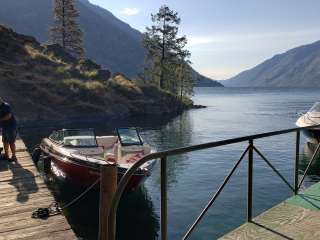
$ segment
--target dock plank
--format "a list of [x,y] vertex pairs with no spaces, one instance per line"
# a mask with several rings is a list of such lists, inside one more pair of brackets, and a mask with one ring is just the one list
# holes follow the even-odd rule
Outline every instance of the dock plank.
[[[264,239],[268,240],[281,239],[294,239],[309,240],[320,239],[320,183],[317,183],[312,186],[302,193],[288,199],[284,202],[268,210],[255,218],[250,223],[246,223],[233,231],[218,239],[221,240],[229,240],[233,239],[242,240],[249,240]],[[312,196],[312,199],[305,197],[307,196]]]
[[[45,220],[31,218],[32,212],[39,207],[48,207],[50,203],[54,202],[55,200],[51,192],[35,167],[23,141],[20,138],[17,142],[17,155],[18,161],[13,163],[3,160],[0,161],[0,240],[14,240],[18,239],[25,240],[41,239],[60,240],[64,239],[69,240],[77,238],[66,218],[62,215],[52,216]],[[0,138],[1,143],[1,135]]]

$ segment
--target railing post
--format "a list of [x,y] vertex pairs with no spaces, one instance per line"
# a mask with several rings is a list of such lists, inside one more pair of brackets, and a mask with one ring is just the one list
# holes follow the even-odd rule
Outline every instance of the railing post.
[[294,194],[297,195],[299,191],[299,186],[298,188],[299,182],[299,165],[300,149],[300,130],[297,130],[296,137],[296,150],[295,165],[294,182]]
[[161,214],[160,218],[161,222],[161,240],[167,240],[167,157],[162,157],[161,160]]
[[247,205],[247,222],[251,222],[252,220],[252,204],[253,186],[253,139],[250,139],[249,142],[248,162],[248,180]]
[[115,164],[105,164],[100,166],[100,192],[99,215],[99,240],[108,240],[108,218],[110,211],[112,200],[117,188],[117,165]]

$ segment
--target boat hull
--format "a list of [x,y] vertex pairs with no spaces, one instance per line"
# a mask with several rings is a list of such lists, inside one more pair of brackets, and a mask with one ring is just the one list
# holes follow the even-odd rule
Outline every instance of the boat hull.
[[[100,177],[100,172],[98,167],[89,166],[83,163],[76,162],[66,158],[58,158],[53,156],[49,154],[43,153],[46,157],[46,159],[49,159],[51,164],[50,168],[53,175],[60,180],[64,182],[70,183],[79,187],[87,188],[93,185]],[[133,175],[128,184],[125,191],[132,191],[141,185],[146,178],[150,174],[145,171],[140,171]],[[125,168],[118,167],[118,175],[117,177],[118,183],[122,177],[125,173],[127,169]],[[98,182],[94,188],[99,190],[100,185]]]
[[[298,118],[296,125],[298,127],[309,127],[320,124],[318,115],[315,115],[311,113],[307,113]],[[316,127],[316,128],[303,129],[302,132],[305,135],[309,142],[318,143],[320,140],[320,128]]]
[[305,129],[303,130],[302,131],[304,135],[305,135],[309,142],[315,143],[319,143],[320,141],[320,129]]

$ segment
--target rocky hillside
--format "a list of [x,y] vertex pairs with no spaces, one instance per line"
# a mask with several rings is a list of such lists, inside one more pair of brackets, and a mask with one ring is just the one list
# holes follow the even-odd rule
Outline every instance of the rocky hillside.
[[[80,12],[80,16],[79,21],[84,33],[84,40],[87,57],[91,58],[104,67],[112,70],[112,72],[121,72],[130,77],[136,76],[141,70],[144,60],[144,49],[142,45],[142,34],[117,18],[110,12],[100,7],[93,5],[87,0],[76,0],[77,7]],[[52,0],[1,0],[0,17],[0,22],[12,28],[16,31],[25,34],[33,36],[41,42],[44,43],[48,41],[48,30],[52,21]],[[207,78],[195,72],[201,86],[202,81],[207,81]],[[212,86],[222,86],[218,83],[213,81]]]
[[277,55],[253,68],[243,72],[232,78],[223,82],[224,86],[239,87],[249,87],[247,86],[256,87],[320,87],[320,41],[315,42],[315,43],[295,48],[284,53]]
[[[111,13],[101,8],[95,6],[84,0],[76,0],[77,6],[81,14],[79,20],[84,33],[84,40],[87,57],[93,59],[98,63],[114,72],[122,72],[129,76],[133,76],[139,68],[144,56],[143,48],[141,42],[141,34],[137,31],[133,29],[128,25],[114,17]],[[52,14],[53,0],[29,0],[25,1],[17,0],[1,0],[0,17],[0,22],[12,28],[17,32],[24,34],[33,36],[42,43],[48,42],[48,30],[52,22]]]
[[139,86],[122,75],[115,75],[110,78],[110,72],[102,69],[96,64],[90,60],[79,61],[70,56],[58,46],[42,46],[32,37],[18,34],[7,28],[0,25],[0,95],[12,104],[20,120],[29,120],[33,119],[50,120],[88,118],[105,118],[110,119],[146,115],[154,116],[167,115],[174,115],[191,106],[191,102],[182,103],[172,95],[150,86]]

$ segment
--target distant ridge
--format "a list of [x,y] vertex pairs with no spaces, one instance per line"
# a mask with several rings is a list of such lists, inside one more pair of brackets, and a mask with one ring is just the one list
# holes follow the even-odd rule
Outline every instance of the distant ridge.
[[196,73],[197,75],[196,80],[195,87],[224,87],[223,83],[221,83],[215,80],[213,80],[202,75],[198,73]]
[[[93,59],[99,64],[113,72],[120,72],[130,77],[135,77],[141,69],[144,61],[145,52],[142,43],[142,34],[137,30],[133,28],[128,24],[115,17],[112,13],[105,9],[90,3],[88,0],[76,0],[77,6],[80,12],[80,25],[84,32],[85,39],[84,40],[87,57]],[[44,43],[48,41],[48,28],[50,27],[52,19],[52,0],[1,0],[0,17],[0,22],[12,28],[16,31],[27,35],[31,35],[41,42]],[[200,86],[204,78],[205,82],[209,79],[199,74],[198,78]],[[222,86],[218,83],[213,81],[212,86]]]
[[301,87],[320,87],[320,41],[318,41],[313,43],[294,48],[284,53],[276,55],[253,68],[242,72],[234,77],[222,82],[226,87]]

